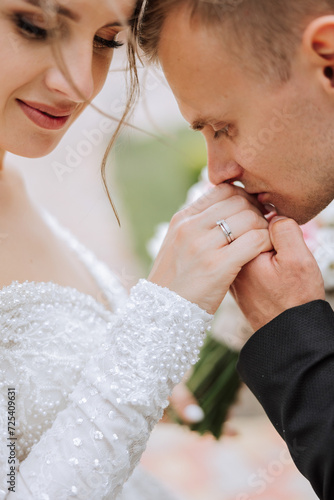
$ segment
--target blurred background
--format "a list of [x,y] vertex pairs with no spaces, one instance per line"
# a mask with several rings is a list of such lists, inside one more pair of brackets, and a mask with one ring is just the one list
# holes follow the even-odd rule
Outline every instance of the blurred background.
[[[107,172],[109,191],[120,215],[121,229],[117,224],[104,189],[100,172],[102,157],[116,124],[89,107],[67,134],[55,152],[45,158],[28,160],[8,155],[7,162],[19,168],[34,199],[58,218],[61,224],[71,230],[76,237],[112,268],[128,290],[141,277],[146,277],[152,263],[146,246],[154,234],[159,223],[168,221],[184,202],[189,188],[196,182],[206,162],[205,146],[201,135],[191,131],[183,119],[160,71],[156,68],[139,69],[143,95],[130,122],[141,130],[125,127],[109,158]],[[185,500],[311,500],[316,498],[307,482],[295,468],[284,443],[272,427],[262,410],[248,390],[243,387],[237,404],[231,413],[226,434],[218,441],[211,436],[201,437],[187,428],[172,424],[159,424],[154,431],[141,463]],[[126,92],[124,74],[124,50],[118,50],[105,88],[95,101],[95,105],[119,119],[126,103]],[[233,307],[226,304],[226,314],[238,314]],[[220,328],[224,329],[224,322],[220,322]]]

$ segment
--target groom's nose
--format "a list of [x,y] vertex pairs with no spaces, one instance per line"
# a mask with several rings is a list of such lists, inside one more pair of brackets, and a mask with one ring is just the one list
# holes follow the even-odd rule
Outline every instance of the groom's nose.
[[216,147],[215,145],[211,145],[207,142],[208,158],[208,169],[209,179],[212,184],[217,185],[227,181],[233,180],[233,181],[237,180],[241,178],[243,173],[243,169],[228,153],[228,151],[223,149],[223,147]]

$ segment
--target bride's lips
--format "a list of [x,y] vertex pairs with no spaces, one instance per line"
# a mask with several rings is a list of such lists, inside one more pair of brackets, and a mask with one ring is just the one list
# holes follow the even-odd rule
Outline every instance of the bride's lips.
[[17,99],[18,104],[27,117],[34,123],[40,127],[49,130],[59,130],[65,126],[72,114],[74,110],[72,109],[63,110],[51,107],[46,105],[35,103],[30,103],[22,101]]

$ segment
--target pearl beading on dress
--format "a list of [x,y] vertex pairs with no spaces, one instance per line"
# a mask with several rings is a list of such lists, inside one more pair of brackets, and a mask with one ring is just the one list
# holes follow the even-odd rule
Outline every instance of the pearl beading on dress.
[[131,291],[130,298],[114,314],[93,298],[69,287],[64,287],[51,283],[14,282],[0,291],[1,325],[0,343],[1,375],[0,425],[2,447],[6,446],[7,430],[5,417],[7,386],[14,386],[17,391],[17,452],[20,463],[16,484],[16,493],[8,494],[6,484],[7,465],[5,452],[0,454],[0,498],[57,500],[75,498],[95,500],[123,498],[122,488],[140,459],[153,426],[161,417],[172,389],[192,363],[196,362],[205,331],[211,322],[212,316],[169,290],[142,280]]
[[[57,414],[66,404],[65,399],[80,375],[80,370],[88,358],[88,354],[96,348],[96,341],[103,341],[102,331],[109,327],[108,322],[113,320],[113,315],[91,297],[71,288],[61,287],[52,283],[14,282],[0,291],[1,329],[0,347],[1,351],[0,387],[5,390],[9,387],[15,387],[17,396],[17,433],[17,445],[16,450],[18,459],[22,461],[30,450],[32,445],[38,441],[46,426],[52,422]],[[92,336],[84,335],[79,340],[78,336],[90,324]],[[3,390],[4,400],[1,399],[1,414],[5,415],[6,395]],[[73,380],[70,384],[68,378]]]

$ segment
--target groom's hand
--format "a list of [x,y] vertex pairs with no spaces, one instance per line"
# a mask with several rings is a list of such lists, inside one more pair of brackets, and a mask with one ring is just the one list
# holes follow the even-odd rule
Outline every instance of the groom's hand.
[[273,218],[269,226],[270,237],[274,248],[273,252],[263,253],[243,268],[232,286],[231,291],[238,304],[255,331],[266,324],[286,310],[318,299],[325,299],[324,282],[319,268],[316,261],[304,242],[302,231],[294,220],[277,216]]

